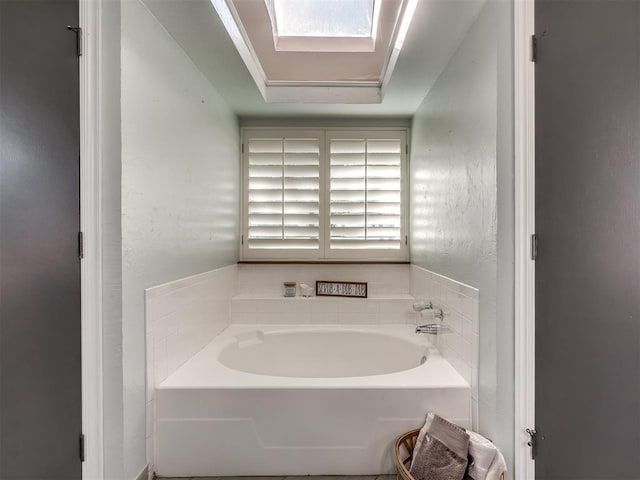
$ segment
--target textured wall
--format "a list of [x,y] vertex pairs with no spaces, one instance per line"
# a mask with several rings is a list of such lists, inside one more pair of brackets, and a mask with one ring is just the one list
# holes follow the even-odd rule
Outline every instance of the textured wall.
[[121,16],[120,2],[99,2],[101,10],[101,32],[100,81],[102,90],[101,101],[101,175],[102,243],[103,385],[103,435],[104,475],[106,480],[123,480],[123,425],[122,342],[122,246],[121,223],[121,135],[120,86]]
[[144,288],[210,270],[236,262],[239,226],[239,138],[237,118],[218,93],[140,1],[130,0],[122,3],[122,220],[124,443],[124,480],[133,479],[145,465],[145,355]]
[[[504,21],[511,8],[506,2],[490,1],[483,9],[456,53],[421,105],[413,120],[412,132],[410,220],[412,263],[480,289],[480,364],[479,381],[480,431],[496,441],[509,458],[512,450],[512,412],[506,402],[501,402],[502,412],[497,416],[497,369],[498,347],[497,310],[501,313],[500,321],[509,324],[508,332],[512,331],[513,311],[512,299],[513,279],[513,193],[511,113],[511,62],[506,60],[512,49],[499,44],[511,45],[510,26]],[[501,370],[501,395],[512,389],[512,374]],[[513,350],[509,348],[499,356],[502,361],[507,361]],[[499,269],[501,290],[499,309],[497,291]],[[512,332],[509,339],[500,334],[501,342],[513,343]],[[498,240],[504,251],[498,252]]]

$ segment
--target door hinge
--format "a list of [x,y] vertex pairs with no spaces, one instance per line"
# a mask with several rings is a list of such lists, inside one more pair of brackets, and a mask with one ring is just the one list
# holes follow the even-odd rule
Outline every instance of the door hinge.
[[405,146],[405,152],[407,156],[409,153],[409,147],[407,143]]
[[75,27],[68,25],[67,29],[75,33],[76,37],[76,53],[79,58],[82,54],[82,28],[80,27]]
[[241,144],[241,153],[244,154],[244,144],[245,143]]
[[537,454],[537,431],[534,429],[526,429],[526,433],[529,435],[530,439],[526,444],[530,447],[531,459],[535,461]]
[[535,261],[537,259],[538,253],[538,238],[536,234],[532,234],[534,235],[531,235],[531,259]]
[[244,235],[241,235],[241,245],[245,244],[244,243]]
[[408,237],[409,236],[405,235],[405,245],[408,245]]
[[538,55],[538,51],[537,38],[534,34],[531,37],[531,45],[530,58],[531,62],[536,63],[537,61]]
[[85,461],[85,438],[84,434],[81,433],[79,437],[79,453],[80,461],[83,462]]
[[83,259],[84,255],[84,245],[83,232],[78,232],[78,255],[80,259]]

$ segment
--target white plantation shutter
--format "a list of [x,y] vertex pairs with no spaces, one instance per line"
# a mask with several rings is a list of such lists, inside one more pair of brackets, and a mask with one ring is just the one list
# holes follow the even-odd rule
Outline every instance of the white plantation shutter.
[[287,129],[275,130],[245,129],[243,136],[244,194],[243,259],[276,259],[407,260],[404,181],[405,166],[406,131],[400,130],[332,131]]
[[321,137],[316,136],[290,137],[284,136],[277,138],[250,138],[245,142],[246,168],[246,200],[247,236],[246,240],[248,249],[257,249],[318,250],[320,243],[320,218],[319,205]]
[[331,249],[402,250],[405,243],[403,224],[403,161],[404,141],[396,134],[387,139],[379,134],[372,138],[345,138],[343,133],[339,138],[330,137],[328,141],[329,146],[330,168],[329,203],[330,233],[329,240]]

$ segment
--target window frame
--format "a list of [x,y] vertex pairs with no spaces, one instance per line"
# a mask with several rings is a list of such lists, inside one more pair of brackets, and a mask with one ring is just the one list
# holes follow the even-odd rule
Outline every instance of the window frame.
[[[290,262],[339,263],[357,262],[396,263],[409,261],[409,237],[408,233],[409,217],[408,201],[409,197],[409,128],[359,127],[354,128],[344,127],[319,127],[315,128],[293,127],[272,128],[268,127],[241,127],[241,173],[242,177],[241,212],[240,261],[273,262],[285,261]],[[319,187],[319,249],[249,249],[248,233],[249,153],[248,143],[251,138],[308,138],[312,136],[319,139],[320,152]],[[383,139],[398,139],[401,143],[401,200],[400,249],[330,249],[330,143],[332,138]]]

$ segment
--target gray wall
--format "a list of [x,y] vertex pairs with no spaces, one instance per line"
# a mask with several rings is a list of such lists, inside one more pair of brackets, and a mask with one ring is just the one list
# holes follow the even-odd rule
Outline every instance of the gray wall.
[[[411,259],[415,264],[478,288],[480,292],[480,318],[479,387],[480,431],[496,442],[510,462],[512,455],[513,410],[506,395],[514,388],[512,370],[500,368],[500,390],[498,390],[498,362],[512,362],[513,284],[513,156],[511,117],[512,106],[511,43],[509,17],[512,8],[508,2],[490,1],[485,6],[455,54],[421,105],[413,120],[411,159]],[[507,347],[498,346],[498,337]]]
[[219,94],[142,3],[137,0],[129,0],[122,3],[122,259],[122,335],[124,454],[124,480],[134,479],[146,464],[145,430],[146,406],[144,295],[145,288],[237,262],[239,225],[239,132],[237,118]]

